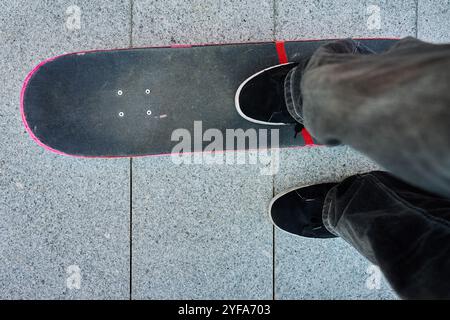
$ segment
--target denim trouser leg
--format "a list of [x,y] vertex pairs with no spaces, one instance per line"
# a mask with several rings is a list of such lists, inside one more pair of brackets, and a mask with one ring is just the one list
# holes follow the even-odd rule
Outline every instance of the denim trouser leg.
[[400,297],[412,299],[450,298],[450,201],[441,197],[413,187],[384,172],[373,172],[365,174],[353,176],[334,187],[327,195],[323,212],[323,219],[327,229],[347,241],[374,264],[378,265],[389,282]]
[[304,120],[304,125],[320,143],[331,144],[341,143],[350,146],[367,155],[388,170],[404,180],[419,187],[450,197],[450,45],[432,45],[409,37],[400,41],[386,53],[371,55],[359,53],[349,41],[334,42],[320,48],[312,57],[302,77],[301,88],[303,104],[298,112]]

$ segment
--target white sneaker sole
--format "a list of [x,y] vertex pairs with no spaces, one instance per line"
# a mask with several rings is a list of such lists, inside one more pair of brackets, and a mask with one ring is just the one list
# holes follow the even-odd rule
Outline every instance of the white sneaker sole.
[[249,117],[244,114],[240,106],[239,100],[241,92],[244,86],[250,81],[262,73],[269,70],[282,66],[287,65],[294,64],[294,62],[288,62],[290,63],[281,64],[270,67],[263,70],[253,75],[244,81],[239,87],[236,92],[235,97],[235,106],[237,111],[240,115],[240,116],[249,121],[257,124],[266,125],[271,125],[276,126],[287,125],[289,124],[283,123],[275,123],[257,120]]

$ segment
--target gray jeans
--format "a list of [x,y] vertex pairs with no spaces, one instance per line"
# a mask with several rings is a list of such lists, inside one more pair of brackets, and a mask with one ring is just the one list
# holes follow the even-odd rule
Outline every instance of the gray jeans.
[[422,42],[412,38],[407,38],[400,41],[387,52],[380,54],[369,54],[356,42],[349,40],[333,42],[323,46],[316,51],[304,70],[297,68],[294,72],[301,81],[297,89],[301,91],[302,103],[294,104],[296,119],[301,122],[319,142],[331,145],[340,143],[348,145],[372,158],[392,174],[377,172],[352,177],[339,184],[328,193],[323,212],[324,223],[328,229],[348,242],[373,263],[379,265],[387,279],[402,298],[450,298],[450,201],[445,199],[450,197],[450,45],[436,45]]
[[400,41],[387,52],[375,55],[355,54],[354,48],[347,41],[331,43],[320,48],[312,57],[304,74],[302,84],[303,107],[302,112],[305,126],[315,138],[324,143],[334,143],[338,142],[348,145],[365,154],[388,170],[409,183],[440,194],[450,197],[450,45],[436,45],[422,42],[413,38],[407,38]]

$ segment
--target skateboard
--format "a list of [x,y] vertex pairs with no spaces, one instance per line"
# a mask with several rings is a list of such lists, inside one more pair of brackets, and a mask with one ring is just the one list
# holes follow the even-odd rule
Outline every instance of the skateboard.
[[[311,41],[287,41],[210,45],[194,45],[90,51],[65,54],[45,60],[32,70],[25,79],[21,94],[21,112],[23,121],[29,135],[41,146],[58,154],[80,157],[131,157],[193,152],[246,150],[273,147],[275,138],[278,148],[299,147],[315,144],[306,129],[296,136],[292,125],[276,126],[256,124],[248,121],[240,116],[235,107],[235,94],[241,83],[254,73],[274,65],[291,62],[311,56],[318,47],[331,40],[315,40]],[[395,43],[395,39],[360,39],[362,43],[377,53],[385,51]],[[261,139],[255,144],[248,142],[253,129]],[[239,138],[236,132],[244,137],[244,141],[234,141]]]

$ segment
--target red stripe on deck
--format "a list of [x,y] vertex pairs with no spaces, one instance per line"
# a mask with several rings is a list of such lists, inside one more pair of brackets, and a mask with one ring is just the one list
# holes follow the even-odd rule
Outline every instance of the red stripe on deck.
[[279,63],[282,64],[288,63],[288,59],[285,48],[285,42],[283,41],[277,41],[275,42],[277,53],[278,53]]
[[302,135],[305,142],[305,145],[313,145],[315,144],[313,139],[309,132],[304,128],[303,128],[301,132]]

